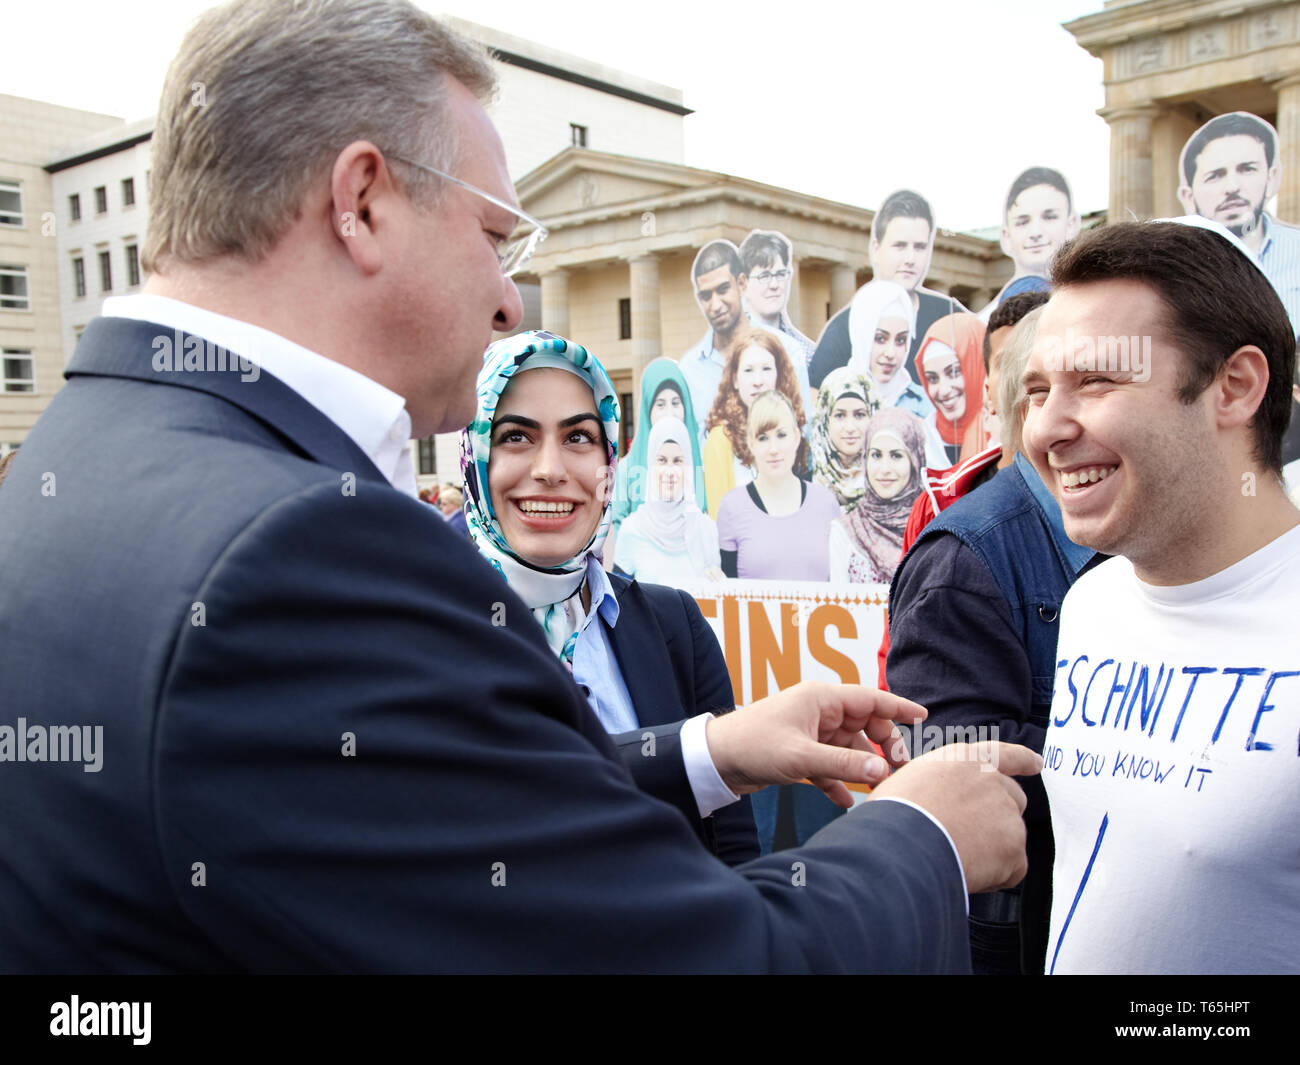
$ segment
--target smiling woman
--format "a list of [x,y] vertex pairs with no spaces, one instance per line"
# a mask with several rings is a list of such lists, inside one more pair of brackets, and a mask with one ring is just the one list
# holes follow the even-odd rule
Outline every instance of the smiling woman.
[[924,453],[924,426],[916,416],[897,408],[886,408],[873,416],[866,429],[864,494],[858,507],[831,527],[828,542],[832,582],[889,583],[902,555],[902,539],[909,512],[921,490],[921,471]]
[[870,378],[846,366],[829,373],[819,389],[812,430],[814,480],[833,491],[841,508],[846,514],[855,507],[865,490],[862,468],[866,423],[880,405]]
[[[551,647],[583,689],[601,725],[610,733],[624,733],[734,706],[729,674],[719,645],[692,598],[682,592],[605,573],[599,557],[610,527],[620,411],[612,384],[600,363],[581,346],[544,331],[508,337],[489,348],[477,383],[477,415],[461,437],[467,518],[472,541],[531,611]],[[748,797],[697,823],[696,834],[721,859],[735,865],[758,855],[758,844]],[[709,520],[687,498],[690,488],[685,463],[674,464],[671,445],[656,450],[666,460],[652,496],[668,504],[662,514],[649,502],[635,513],[665,518],[661,531],[671,544],[672,534]],[[665,417],[663,435],[686,439],[682,422]]]
[[700,510],[695,498],[695,481],[687,460],[691,453],[692,435],[686,425],[677,418],[666,414],[653,424],[648,440],[649,472],[645,503],[628,517],[621,527],[615,551],[615,568],[630,577],[674,586],[702,577],[722,579],[717,530],[712,518]]
[[[752,403],[761,393],[774,390],[786,397],[793,412],[798,432],[802,434],[805,418],[797,375],[781,340],[767,330],[755,329],[737,342],[728,361],[706,426],[707,436],[703,451],[704,475],[710,515],[716,519],[722,498],[735,487],[747,484],[754,478],[754,461],[747,434],[747,424]],[[806,466],[804,450],[801,446],[796,467],[802,472]]]
[[751,404],[747,426],[747,446],[756,467],[754,480],[729,492],[722,500],[717,521],[723,571],[731,578],[824,581],[830,576],[826,549],[828,529],[841,513],[834,495],[821,484],[808,482],[796,473],[803,442],[790,398],[777,390],[759,395]]
[[619,416],[618,402],[604,369],[582,347],[545,333],[533,332],[490,346],[477,382],[478,410],[462,437],[462,467],[465,477],[467,519],[472,541],[532,609],[557,654],[571,667],[579,624],[585,612],[589,559],[599,555],[609,524],[608,502]]
[[982,352],[985,328],[977,316],[963,312],[939,318],[927,332],[915,361],[916,369],[934,409],[925,420],[942,443],[949,462],[958,461],[964,437],[970,428],[980,417],[985,370]]

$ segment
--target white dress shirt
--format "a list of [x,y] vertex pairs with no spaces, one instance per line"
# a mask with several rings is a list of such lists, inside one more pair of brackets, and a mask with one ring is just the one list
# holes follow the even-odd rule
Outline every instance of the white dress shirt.
[[410,445],[411,425],[404,398],[362,374],[268,330],[170,298],[149,294],[139,294],[105,299],[102,315],[152,322],[202,338],[237,355],[277,378],[327,417],[355,442],[393,487],[413,497],[418,497]]

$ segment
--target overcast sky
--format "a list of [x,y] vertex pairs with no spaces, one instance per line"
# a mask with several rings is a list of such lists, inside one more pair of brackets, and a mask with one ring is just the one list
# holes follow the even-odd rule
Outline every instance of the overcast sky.
[[[830,0],[716,5],[690,0],[654,0],[638,18],[606,0],[416,0],[431,11],[444,11],[683,90],[686,107],[686,163],[857,205],[874,208],[893,188],[912,187],[929,197],[941,228],[968,229],[998,224],[1000,202],[1013,177],[1027,165],[1054,165],[1068,176],[1083,211],[1106,205],[1109,136],[1096,112],[1103,104],[1102,64],[1081,49],[1060,23],[1102,9],[1102,0],[911,0],[891,6],[870,2],[854,9]],[[209,0],[30,0],[8,8],[0,92],[136,119],[153,114],[165,69],[187,26]]]

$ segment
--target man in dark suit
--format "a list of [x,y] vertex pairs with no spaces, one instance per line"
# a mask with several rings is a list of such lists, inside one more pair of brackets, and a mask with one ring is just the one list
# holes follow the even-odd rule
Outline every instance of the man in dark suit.
[[[942,970],[966,965],[965,890],[997,889],[1023,874],[1022,792],[1008,774],[1038,771],[1036,756],[1003,744],[916,760],[803,848],[727,870],[700,846],[682,812],[701,803],[681,724],[653,729],[618,754],[527,610],[460,536],[416,500],[408,439],[461,424],[474,411],[474,377],[491,333],[516,327],[522,308],[500,247],[518,215],[500,141],[479,102],[493,87],[486,57],[405,2],[359,0],[322,4],[243,0],[199,19],[169,72],[155,132],[146,293],[114,302],[88,327],[68,368],[69,381],[31,432],[0,494],[6,557],[24,560],[0,571],[0,672],[13,722],[0,722],[0,971],[141,971]],[[800,777],[863,779],[874,775],[861,733],[889,742],[892,718],[914,720],[915,705],[858,688],[805,685],[695,728],[713,772],[734,793]]]

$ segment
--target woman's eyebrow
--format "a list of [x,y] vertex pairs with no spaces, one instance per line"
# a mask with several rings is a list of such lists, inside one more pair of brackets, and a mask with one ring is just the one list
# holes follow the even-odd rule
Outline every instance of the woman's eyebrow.
[[[501,414],[494,423],[494,428],[506,423],[515,424],[525,428],[537,430],[542,427],[539,421],[517,414]],[[598,426],[601,422],[595,413],[585,412],[566,418],[558,423],[559,428],[568,428],[587,421],[595,422]]]
[[499,415],[493,426],[494,429],[504,423],[510,423],[519,425],[526,428],[535,429],[539,429],[541,424],[537,421],[520,415],[509,414]]

